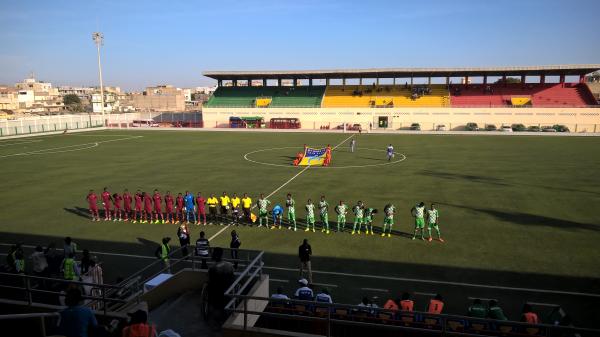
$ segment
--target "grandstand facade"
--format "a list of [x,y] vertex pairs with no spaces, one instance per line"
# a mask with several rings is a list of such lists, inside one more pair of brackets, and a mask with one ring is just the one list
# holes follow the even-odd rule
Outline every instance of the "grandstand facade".
[[227,124],[230,117],[261,116],[267,121],[273,118],[298,118],[303,128],[311,129],[336,128],[345,124],[360,124],[362,128],[381,127],[401,129],[416,123],[422,124],[423,130],[434,130],[442,124],[445,128],[460,130],[466,123],[493,124],[497,126],[518,124],[542,126],[560,124],[567,125],[571,130],[581,132],[600,132],[600,112],[598,102],[585,82],[585,75],[600,69],[600,64],[547,66],[471,68],[406,68],[304,71],[208,71],[203,74],[218,81],[218,87],[214,95],[203,107],[204,127],[221,127]]

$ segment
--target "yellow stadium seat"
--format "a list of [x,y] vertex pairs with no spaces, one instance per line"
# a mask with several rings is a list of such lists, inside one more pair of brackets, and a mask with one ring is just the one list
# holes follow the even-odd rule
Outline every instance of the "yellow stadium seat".
[[379,86],[365,85],[361,86],[353,85],[337,86],[327,86],[322,103],[322,107],[393,107],[446,107],[450,105],[449,93],[445,85],[430,85],[431,93],[415,99],[411,98],[411,90],[399,85],[383,85]]

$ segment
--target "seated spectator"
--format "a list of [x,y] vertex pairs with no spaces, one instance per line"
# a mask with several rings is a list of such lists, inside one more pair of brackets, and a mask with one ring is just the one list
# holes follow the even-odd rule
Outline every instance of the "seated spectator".
[[133,313],[129,313],[130,319],[129,325],[123,329],[122,333],[122,337],[156,337],[156,329],[154,325],[148,324],[147,320],[148,318],[147,312],[142,310],[138,310]]
[[429,313],[436,314],[441,314],[444,306],[444,303],[441,295],[437,294],[432,300],[431,298],[428,308],[427,312]]
[[73,253],[75,257],[77,249],[77,245],[76,243],[72,241],[71,237],[65,237],[64,241],[63,252],[65,257],[68,257],[70,253]]
[[400,302],[400,300],[398,299],[394,300],[390,299],[388,299],[384,305],[383,308],[394,312],[399,310],[398,302],[399,304]]
[[526,322],[532,324],[539,324],[539,322],[538,315],[534,312],[533,311],[531,305],[527,304],[525,304],[523,308],[521,321]]
[[312,301],[314,299],[314,295],[313,290],[309,287],[308,286],[308,281],[304,278],[303,278],[299,280],[300,288],[297,289],[295,293],[294,297],[300,300]]
[[282,299],[286,300],[290,298],[287,295],[283,294],[283,290],[282,287],[278,287],[276,293],[272,294],[271,297],[271,298],[276,299]]
[[37,246],[35,249],[34,253],[31,254],[30,258],[32,262],[32,264],[33,272],[35,276],[44,276],[47,274],[48,264],[46,257],[44,254],[43,249],[41,246]]
[[74,254],[75,253],[71,252],[65,258],[62,263],[62,268],[64,279],[69,280],[79,280],[80,276],[80,272],[77,264],[75,260],[74,259]]
[[58,328],[60,334],[66,337],[88,337],[88,329],[97,327],[98,325],[97,321],[91,309],[87,307],[81,306],[82,298],[81,291],[77,288],[70,288],[66,291],[65,302],[67,308],[60,312],[60,320]]
[[470,317],[479,318],[486,318],[488,314],[488,310],[486,306],[482,303],[480,299],[474,299],[472,304],[468,309],[468,314],[466,314]]
[[400,302],[400,307],[402,311],[405,311],[412,312],[414,307],[414,303],[410,298],[410,297],[409,293],[404,292],[402,296],[402,300]]
[[362,299],[361,303],[358,304],[359,307],[370,308],[367,310],[360,310],[366,312],[369,314],[374,314],[375,310],[372,310],[378,308],[378,306],[370,301],[366,296]]
[[333,303],[332,298],[328,290],[329,289],[323,288],[322,291],[315,296],[315,300],[316,302],[327,303]]
[[20,249],[15,252],[14,257],[14,264],[15,272],[20,274],[24,274],[25,272],[25,258],[24,253],[22,249]]
[[488,318],[498,320],[507,320],[507,318],[503,312],[503,311],[496,300],[491,300],[490,299],[489,304]]

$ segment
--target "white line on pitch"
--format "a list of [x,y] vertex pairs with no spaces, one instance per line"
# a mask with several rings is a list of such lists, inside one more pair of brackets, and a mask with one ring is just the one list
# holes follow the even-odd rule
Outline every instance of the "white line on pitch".
[[43,154],[47,151],[61,150],[74,147],[91,145],[93,147],[97,146],[98,144],[119,141],[123,140],[136,139],[144,136],[130,136],[132,137],[114,139],[94,142],[88,143],[78,144],[65,146],[53,148],[42,149],[28,152],[24,152],[0,156],[0,158],[12,157],[15,156],[25,156],[39,154]]
[[313,283],[313,285],[315,285],[323,287],[337,288],[339,286],[334,284],[318,283]]
[[269,278],[269,281],[277,282],[282,283],[289,283],[289,280],[278,279],[274,278]]
[[385,292],[386,293],[390,291],[386,289],[372,288],[371,288],[364,287],[359,289],[369,291],[381,292]]
[[42,142],[42,140],[33,140],[31,141],[25,141],[16,143],[12,143],[8,144],[0,143],[0,147],[12,146],[26,144],[31,143],[35,143]]
[[215,234],[209,238],[209,241],[211,241],[219,235],[229,227],[231,225],[227,225],[224,227]]

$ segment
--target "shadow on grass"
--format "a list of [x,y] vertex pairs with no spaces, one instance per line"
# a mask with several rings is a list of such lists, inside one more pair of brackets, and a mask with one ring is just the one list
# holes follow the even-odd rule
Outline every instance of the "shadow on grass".
[[83,218],[90,219],[90,214],[88,209],[81,207],[75,206],[72,208],[64,208],[65,211],[72,214],[76,215]]
[[576,222],[572,221],[531,214],[519,212],[509,212],[491,209],[444,203],[439,202],[438,204],[442,204],[447,206],[469,210],[490,215],[502,221],[523,225],[534,226],[543,226],[569,230],[579,230],[600,231],[600,225]]

